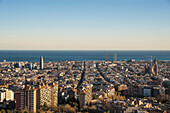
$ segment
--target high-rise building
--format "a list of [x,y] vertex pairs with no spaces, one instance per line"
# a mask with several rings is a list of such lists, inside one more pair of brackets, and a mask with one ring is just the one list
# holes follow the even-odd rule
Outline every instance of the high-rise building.
[[56,105],[57,107],[58,101],[58,84],[53,84],[51,85],[44,85],[42,86],[40,85],[37,91],[37,106],[38,110],[43,104],[44,106],[44,102],[45,103],[50,106],[52,106]]
[[0,102],[4,102],[3,101],[5,98],[5,91],[0,91]]
[[40,60],[40,70],[44,69],[43,68],[43,57],[41,55]]
[[[15,93],[16,105],[16,109],[22,108],[21,107],[21,91],[16,91]],[[23,95],[24,95],[24,94],[23,93]]]
[[58,84],[54,84],[54,82],[51,87],[52,89],[52,96],[51,94],[52,101],[51,105],[54,106],[56,105],[57,107],[58,103]]
[[88,105],[89,105],[92,99],[92,87],[88,87],[90,88],[84,89],[82,90],[79,95],[80,95],[80,108],[83,108],[83,106]]
[[114,61],[117,61],[117,55],[118,54],[114,53]]
[[158,67],[158,63],[155,57],[154,58],[153,62],[154,64],[154,75],[158,75],[159,70]]
[[108,61],[108,54],[106,52],[105,57],[105,61]]
[[152,66],[153,61],[152,60],[152,55],[151,58],[150,65]]
[[14,92],[12,90],[6,89],[0,89],[0,101],[1,103],[4,99],[9,100],[14,100]]
[[19,91],[15,92],[16,102],[16,109],[19,109],[20,108],[24,110],[25,109],[29,111],[36,112],[36,104],[37,106],[36,99],[37,101],[36,97],[36,93],[37,89],[33,88],[30,87],[32,86],[30,86],[26,87],[26,88]]
[[15,91],[16,103],[16,109],[19,109],[20,108],[24,110],[25,109],[29,111],[37,112],[36,111],[36,109],[39,109],[42,105],[43,107],[44,103],[47,103],[47,105],[52,106],[56,105],[57,107],[58,101],[58,84],[47,85],[39,86],[38,88],[34,88],[26,84],[25,88],[20,90],[16,92]]
[[43,106],[45,102],[47,105],[51,105],[52,101],[51,103],[51,97],[52,93],[51,95],[52,90],[51,92],[51,87],[47,85],[43,85],[43,86],[40,85],[37,91],[37,106],[38,110],[41,106]]
[[153,65],[157,64],[156,63],[156,57],[153,57]]
[[7,89],[6,92],[6,97],[5,95],[6,100],[14,100],[14,92],[11,90]]

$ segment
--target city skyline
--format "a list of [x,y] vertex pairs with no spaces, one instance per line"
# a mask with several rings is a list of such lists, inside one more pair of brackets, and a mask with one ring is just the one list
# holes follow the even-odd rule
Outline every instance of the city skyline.
[[0,0],[0,50],[166,50],[170,51],[169,41],[170,43],[170,0],[125,0],[106,0],[108,1],[100,0],[67,0],[63,1],[59,0],[53,0],[49,1],[45,0],[24,0],[10,1]]
[[0,0],[0,113],[78,113],[170,113],[170,22],[170,0]]

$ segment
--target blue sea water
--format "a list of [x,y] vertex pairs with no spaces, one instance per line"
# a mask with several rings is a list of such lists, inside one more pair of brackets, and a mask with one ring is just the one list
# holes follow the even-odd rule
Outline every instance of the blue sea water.
[[135,59],[136,61],[145,60],[149,60],[150,57],[148,56],[152,56],[156,57],[157,60],[170,60],[170,51],[77,51],[51,50],[47,51],[37,50],[0,50],[0,62],[4,61],[2,60],[11,61],[24,61],[35,62],[39,62],[40,56],[43,56],[45,62],[49,62],[49,61],[53,62],[58,61],[96,61],[100,61],[105,60],[105,56],[106,52],[108,55],[108,59],[109,61],[113,61],[113,54],[116,53],[117,55],[117,60],[126,60]]

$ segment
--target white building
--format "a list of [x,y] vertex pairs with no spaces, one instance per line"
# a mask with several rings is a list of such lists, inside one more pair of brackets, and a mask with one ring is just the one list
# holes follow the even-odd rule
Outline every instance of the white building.
[[11,90],[3,88],[1,88],[0,91],[0,101],[2,102],[4,99],[9,100],[14,100],[14,92]]

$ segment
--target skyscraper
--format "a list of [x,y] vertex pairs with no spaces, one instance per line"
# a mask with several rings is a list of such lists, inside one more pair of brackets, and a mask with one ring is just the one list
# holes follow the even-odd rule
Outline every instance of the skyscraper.
[[154,75],[158,75],[158,70],[159,72],[158,67],[158,63],[156,59],[156,57],[154,57],[153,61],[154,71]]
[[108,61],[108,54],[106,52],[105,57],[105,61]]
[[118,54],[114,53],[114,61],[117,61],[117,55]]
[[151,64],[150,65],[152,66],[152,62],[153,64],[152,59],[152,55],[151,57],[151,63],[150,61]]
[[40,68],[42,71],[43,67],[43,57],[41,55],[40,60]]

